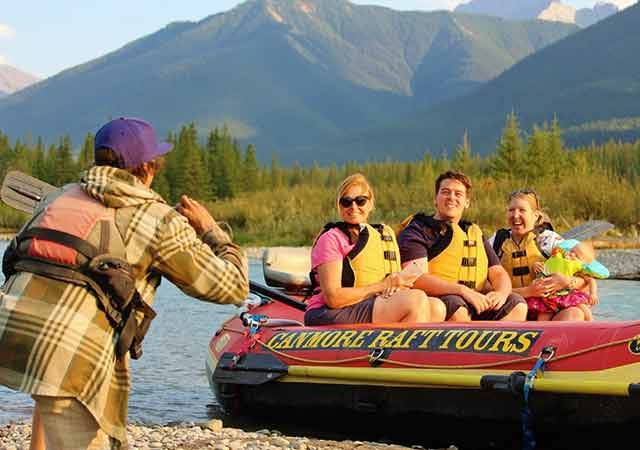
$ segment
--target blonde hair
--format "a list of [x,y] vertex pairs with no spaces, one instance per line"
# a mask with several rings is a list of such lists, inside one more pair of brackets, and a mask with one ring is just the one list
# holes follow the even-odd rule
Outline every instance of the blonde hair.
[[336,198],[336,207],[339,213],[340,209],[339,200],[351,187],[356,186],[360,186],[369,198],[370,203],[371,201],[372,208],[375,207],[375,198],[373,190],[370,185],[368,181],[363,174],[359,173],[354,173],[343,180],[338,188]]
[[523,191],[516,191],[512,192],[509,196],[509,202],[515,198],[525,200],[531,207],[537,217],[533,227],[537,228],[550,223],[550,219],[546,212],[541,209],[539,199],[537,195],[534,191],[530,190],[525,190]]

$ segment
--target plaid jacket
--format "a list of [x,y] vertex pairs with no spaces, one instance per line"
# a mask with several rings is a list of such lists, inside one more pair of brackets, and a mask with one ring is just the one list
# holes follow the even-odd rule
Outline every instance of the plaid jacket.
[[[38,395],[75,398],[87,407],[105,432],[122,443],[126,442],[126,425],[130,379],[128,356],[118,361],[114,355],[117,336],[91,292],[83,287],[24,272],[18,272],[8,278],[0,290],[0,383],[17,390]],[[147,188],[128,172],[108,167],[94,167],[85,174],[79,183],[84,191],[116,211],[116,223],[125,243],[126,258],[136,269],[138,291],[150,305],[163,275],[188,295],[207,301],[219,303],[239,303],[248,296],[248,270],[246,257],[222,230],[216,229],[199,239],[187,220],[172,208],[154,191]],[[39,211],[48,203],[46,198],[39,206]]]

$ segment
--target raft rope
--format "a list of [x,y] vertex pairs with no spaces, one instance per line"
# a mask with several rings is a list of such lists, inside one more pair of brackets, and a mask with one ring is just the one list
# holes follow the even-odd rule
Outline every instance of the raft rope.
[[[485,363],[462,365],[434,365],[413,363],[386,358],[377,358],[378,361],[404,367],[427,369],[477,369],[502,366],[537,360],[539,356],[531,356],[521,358]],[[275,354],[294,361],[317,364],[341,364],[360,361],[368,361],[371,356],[370,352],[364,355],[349,358],[332,360],[320,360],[295,356],[278,350],[273,348],[258,338],[255,338],[255,342]],[[637,338],[637,336],[627,338],[596,345],[561,355],[555,355],[554,361],[561,360],[576,356],[601,349],[631,342]],[[226,331],[245,334],[245,331],[225,326],[221,328]]]
[[522,427],[522,450],[535,450],[537,446],[533,425],[533,414],[529,405],[529,398],[530,392],[533,388],[535,379],[539,372],[541,376],[544,374],[544,367],[545,363],[553,358],[556,350],[552,347],[545,347],[541,352],[534,366],[526,377],[523,387],[523,408],[521,413]]

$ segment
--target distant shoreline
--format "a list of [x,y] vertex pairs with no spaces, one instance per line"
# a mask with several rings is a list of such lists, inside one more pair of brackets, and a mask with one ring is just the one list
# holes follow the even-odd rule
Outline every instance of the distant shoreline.
[[[640,280],[640,241],[597,241],[598,254],[597,259],[605,265],[610,270],[610,279]],[[254,247],[251,246],[243,248],[247,257],[252,259],[261,260],[267,247]],[[14,237],[15,233],[0,232],[0,240],[8,241]],[[610,242],[612,246],[605,246]]]

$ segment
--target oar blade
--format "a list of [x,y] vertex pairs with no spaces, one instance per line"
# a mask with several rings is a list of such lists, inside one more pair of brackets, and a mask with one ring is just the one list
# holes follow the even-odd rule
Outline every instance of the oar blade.
[[580,241],[589,239],[599,235],[613,228],[615,226],[608,221],[600,220],[591,220],[573,228],[562,234],[565,239],[575,239]]
[[14,170],[7,173],[0,189],[0,198],[9,206],[13,208],[27,213],[32,214],[39,201],[48,194],[58,189],[58,188],[38,179],[19,171]]

